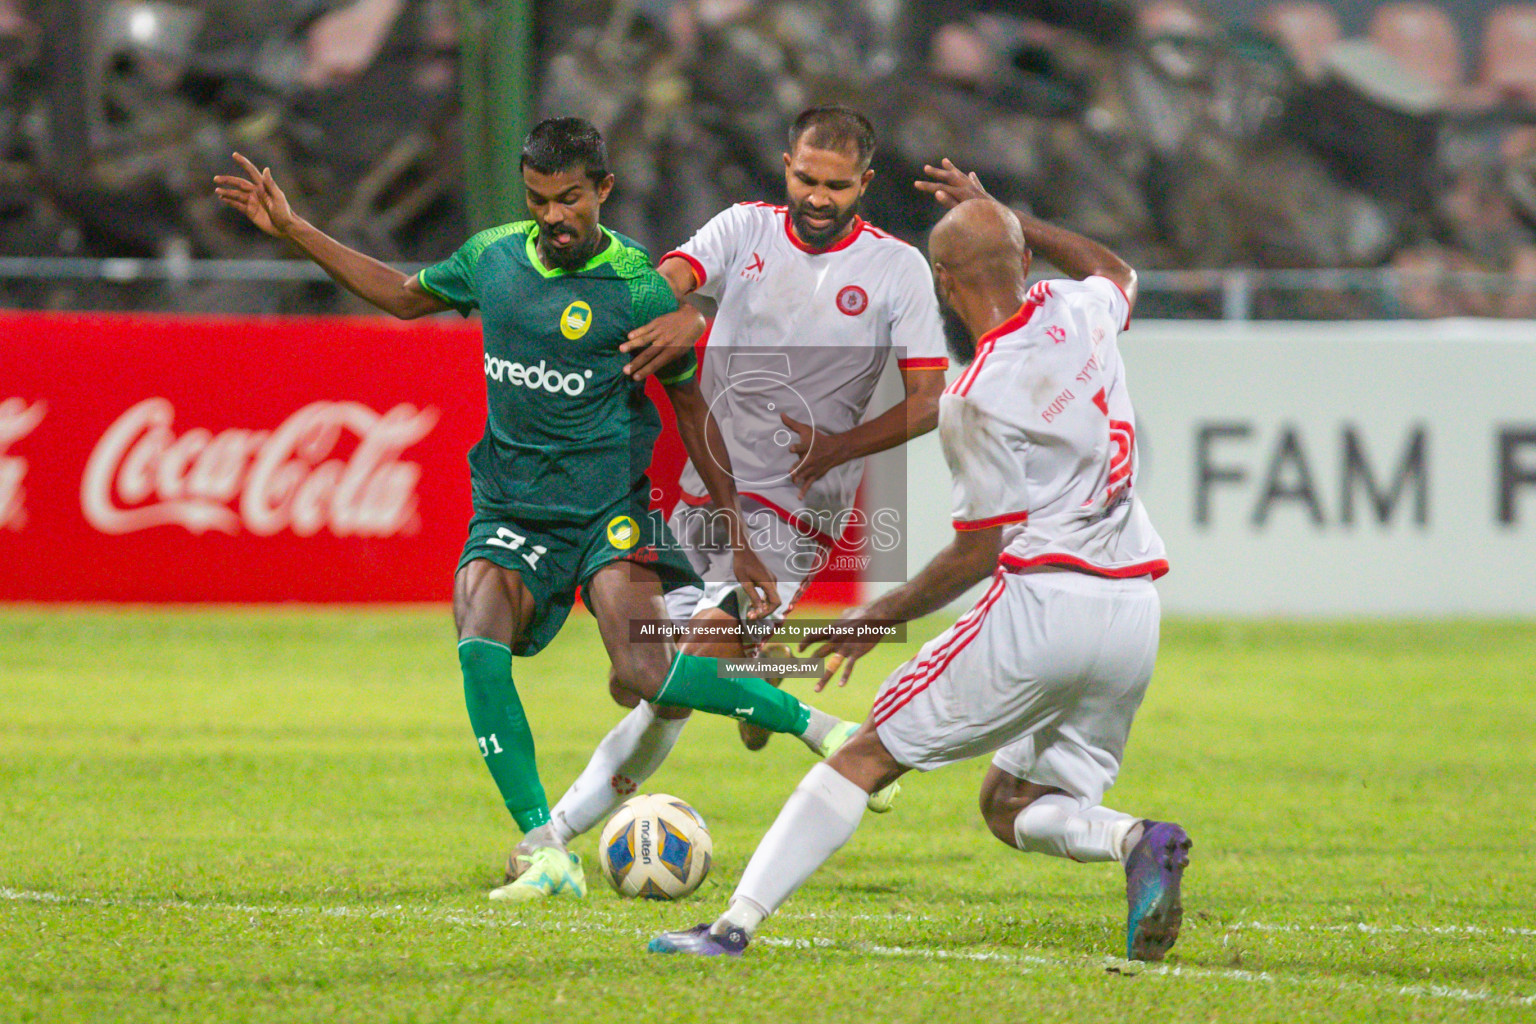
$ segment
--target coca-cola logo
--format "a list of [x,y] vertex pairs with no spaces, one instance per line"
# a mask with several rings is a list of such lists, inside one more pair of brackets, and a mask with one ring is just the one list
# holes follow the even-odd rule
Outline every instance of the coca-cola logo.
[[9,445],[28,436],[45,417],[47,406],[42,400],[30,403],[18,397],[12,397],[0,402],[0,529],[20,530],[26,525],[25,492],[22,486],[28,469],[28,462],[23,457],[7,455]]
[[[311,536],[325,530],[339,537],[387,537],[419,529],[416,513],[420,464],[400,460],[402,453],[430,433],[438,419],[437,409],[400,404],[381,414],[361,403],[318,401],[298,409],[274,430],[228,429],[216,433],[196,426],[178,435],[172,427],[176,409],[168,399],[153,396],[129,408],[105,431],[87,463],[81,486],[81,508],[87,521],[106,534],[123,534],[160,526],[180,526],[198,535],[209,530],[270,536],[287,529],[299,536]],[[349,454],[343,454],[347,438],[356,438]]]

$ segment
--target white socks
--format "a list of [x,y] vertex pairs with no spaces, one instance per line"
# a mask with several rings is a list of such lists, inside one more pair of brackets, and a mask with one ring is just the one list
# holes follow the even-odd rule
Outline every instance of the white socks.
[[828,713],[807,705],[810,715],[806,731],[797,737],[818,757],[822,756],[821,749],[832,729],[841,724],[842,720]]
[[730,927],[740,927],[750,935],[763,918],[775,910],[853,835],[864,813],[869,794],[825,763],[816,764],[804,777],[753,854],[732,899],[729,910],[712,927],[718,933]]
[[687,719],[660,719],[650,703],[643,701],[604,737],[595,750],[587,766],[551,811],[551,823],[561,843],[566,844],[599,823],[624,800],[638,792],[639,788],[661,765],[673,747]]
[[1127,837],[1140,822],[1139,818],[1100,806],[1088,806],[1085,801],[1062,794],[1049,794],[1036,799],[1015,817],[1014,827],[1019,849],[1028,852],[1037,852],[1084,862],[1123,861]]

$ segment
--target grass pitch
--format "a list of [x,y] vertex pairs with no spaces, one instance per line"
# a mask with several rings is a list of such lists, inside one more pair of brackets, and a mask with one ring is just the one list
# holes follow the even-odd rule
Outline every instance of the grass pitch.
[[[712,824],[717,867],[699,894],[681,905],[621,901],[598,878],[592,836],[578,842],[593,890],[587,901],[509,908],[486,901],[513,834],[466,725],[446,610],[127,611],[0,609],[0,1021],[124,1020],[577,1021],[638,1017],[664,1021],[1361,1020],[1536,1020],[1536,700],[1536,628],[1529,624],[1305,625],[1166,623],[1161,660],[1110,805],[1185,823],[1196,839],[1183,936],[1167,964],[1130,977],[1106,972],[1103,958],[1124,950],[1120,871],[1016,854],[989,837],[974,808],[982,762],[910,779],[896,813],[867,819],[851,843],[790,902],[741,961],[703,962],[645,954],[649,935],[712,917],[810,757],[783,737],[755,756],[738,748],[733,722],[698,717],[650,788],[693,801]],[[578,614],[544,655],[515,663],[553,800],[620,712],[606,699],[605,665],[591,620]],[[827,708],[861,718],[880,677],[916,645],[877,652]],[[914,642],[938,628],[914,625]]]

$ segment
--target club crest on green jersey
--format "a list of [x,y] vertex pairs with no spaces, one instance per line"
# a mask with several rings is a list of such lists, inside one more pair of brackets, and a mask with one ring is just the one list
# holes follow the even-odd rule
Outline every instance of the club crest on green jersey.
[[577,340],[584,336],[590,328],[593,314],[590,306],[585,301],[577,300],[568,305],[561,314],[560,326],[563,336],[570,340]]

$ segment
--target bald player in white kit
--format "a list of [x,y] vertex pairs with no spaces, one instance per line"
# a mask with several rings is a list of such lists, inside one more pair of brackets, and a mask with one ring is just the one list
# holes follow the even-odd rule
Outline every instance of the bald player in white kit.
[[[974,359],[941,399],[940,434],[953,479],[954,541],[910,582],[844,617],[844,622],[908,620],[937,610],[991,574],[986,594],[969,612],[886,679],[859,734],[804,778],[753,855],[726,911],[716,922],[658,936],[648,946],[654,953],[741,954],[759,925],[853,835],[868,795],[911,769],[926,770],[996,751],[981,791],[981,812],[993,834],[1013,848],[1082,861],[1116,861],[1126,869],[1128,959],[1161,960],[1176,939],[1182,915],[1180,885],[1191,842],[1184,828],[1107,809],[1100,800],[1116,778],[1131,723],[1152,674],[1159,636],[1159,600],[1152,580],[1168,570],[1163,547],[1136,493],[1135,424],[1117,344],[1136,296],[1136,273],[1109,250],[1069,231],[1009,212],[946,160],[922,186],[952,208],[931,234],[930,254],[940,298],[965,324],[976,343]],[[1031,247],[1076,280],[1025,285]],[[843,678],[876,641],[828,641],[816,653],[839,656]]]
[[[749,597],[734,577],[727,538],[691,460],[682,472],[683,497],[669,524],[706,586],[680,588],[667,596],[667,617],[711,631],[682,645],[684,653],[721,658],[747,657],[776,630],[810,578],[823,566],[854,507],[865,458],[934,428],[948,361],[942,323],[927,262],[917,249],[864,222],[857,209],[871,180],[875,133],[867,118],[844,106],[805,110],[790,129],[785,164],[788,205],[738,203],[709,220],[690,240],[661,258],[658,268],[680,300],[695,291],[719,303],[699,380],[726,442],[752,546],[777,581],[781,603],[764,617],[748,619]],[[634,710],[602,740],[587,768],[552,810],[552,826],[565,841],[591,828],[657,770],[676,741],[690,710],[615,690],[615,698]],[[631,333],[646,349],[628,345],[637,374],[670,361],[698,337],[648,326]],[[863,420],[880,375],[893,357],[904,380],[905,398],[867,422]],[[821,757],[851,738],[858,724],[827,718],[799,738]],[[754,751],[768,741],[765,729],[740,721],[743,741]],[[871,810],[888,810],[896,786],[873,797]]]

